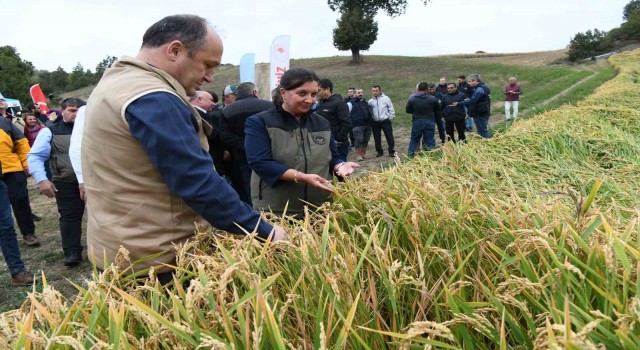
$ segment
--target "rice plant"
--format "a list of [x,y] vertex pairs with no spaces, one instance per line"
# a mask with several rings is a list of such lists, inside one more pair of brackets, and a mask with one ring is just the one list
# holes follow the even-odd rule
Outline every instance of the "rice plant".
[[379,173],[373,173],[337,186],[333,204],[312,211],[301,220],[277,219],[292,233],[290,242],[260,244],[253,236],[235,237],[219,232],[200,232],[192,242],[178,247],[177,275],[169,286],[160,287],[152,270],[142,283],[127,275],[127,251],[120,251],[119,262],[81,286],[75,299],[67,300],[44,282],[44,290],[31,293],[20,309],[0,315],[0,348],[92,349],[332,349],[462,349],[628,349],[640,347],[640,225],[640,50],[611,57],[610,62],[620,73],[576,106],[566,106],[520,122],[488,141],[475,138],[465,145],[452,144]]

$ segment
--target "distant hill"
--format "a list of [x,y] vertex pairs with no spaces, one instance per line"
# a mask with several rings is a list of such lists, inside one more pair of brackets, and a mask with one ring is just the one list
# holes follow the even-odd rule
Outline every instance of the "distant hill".
[[[335,93],[344,94],[349,87],[362,87],[365,91],[365,96],[370,97],[370,87],[375,84],[381,85],[384,91],[392,100],[399,115],[404,115],[404,107],[407,97],[415,91],[416,84],[420,82],[437,82],[443,76],[454,82],[458,75],[480,74],[482,78],[493,91],[493,103],[503,100],[502,89],[510,76],[516,76],[524,89],[524,99],[531,101],[530,105],[550,97],[555,89],[565,88],[592,74],[592,69],[588,64],[572,66],[554,64],[566,57],[566,49],[541,52],[497,54],[493,53],[422,57],[390,56],[366,56],[363,65],[349,65],[350,57],[342,56],[291,60],[291,67],[304,67],[313,70],[321,77],[333,80]],[[224,65],[215,70],[213,84],[204,85],[203,89],[215,91],[220,95],[223,88],[226,84],[238,83],[239,75],[238,66]],[[86,87],[63,95],[87,98],[94,87]],[[258,65],[258,70],[268,65],[263,63]],[[260,95],[267,96],[268,91],[262,91]],[[522,104],[525,110],[527,104]]]

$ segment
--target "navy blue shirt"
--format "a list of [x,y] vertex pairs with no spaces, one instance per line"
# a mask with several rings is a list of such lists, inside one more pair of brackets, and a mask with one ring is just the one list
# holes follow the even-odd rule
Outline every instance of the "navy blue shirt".
[[157,92],[142,96],[128,106],[125,114],[132,136],[139,141],[146,150],[153,165],[164,180],[169,189],[183,199],[187,205],[215,227],[232,233],[243,233],[236,223],[251,233],[259,223],[257,232],[260,237],[267,238],[274,227],[261,219],[259,214],[241,200],[233,188],[215,171],[211,157],[201,146],[197,132],[198,124],[190,108],[175,95],[164,92]]

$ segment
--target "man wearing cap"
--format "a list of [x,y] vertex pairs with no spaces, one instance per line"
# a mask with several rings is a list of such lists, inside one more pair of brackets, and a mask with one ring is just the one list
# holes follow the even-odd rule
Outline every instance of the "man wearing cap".
[[240,199],[233,189],[216,172],[208,151],[207,130],[199,114],[189,102],[188,96],[193,96],[202,84],[212,82],[214,68],[220,64],[223,48],[220,37],[204,18],[192,15],[173,15],[164,18],[150,26],[143,36],[141,49],[136,57],[122,56],[103,76],[91,95],[87,105],[82,152],[82,164],[88,211],[88,245],[95,262],[116,263],[116,256],[121,246],[128,251],[131,263],[119,266],[128,274],[136,272],[144,274],[153,267],[160,283],[172,282],[176,255],[175,247],[194,237],[194,223],[200,216],[217,228],[233,233],[254,232],[263,239],[281,240],[288,239],[285,230],[262,220],[260,215]]
[[236,101],[238,94],[238,85],[234,84],[232,84],[226,86],[223,91],[223,105],[226,106]]

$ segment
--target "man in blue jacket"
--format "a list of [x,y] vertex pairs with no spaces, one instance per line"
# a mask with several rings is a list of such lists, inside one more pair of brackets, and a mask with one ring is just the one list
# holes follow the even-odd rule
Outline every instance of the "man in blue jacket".
[[[473,118],[480,136],[484,138],[491,138],[491,135],[488,129],[488,123],[490,115],[491,91],[481,80],[479,75],[476,74],[468,76],[468,80],[469,84],[474,90],[472,97],[458,103],[469,108],[469,115]],[[457,101],[454,105],[458,105]]]

